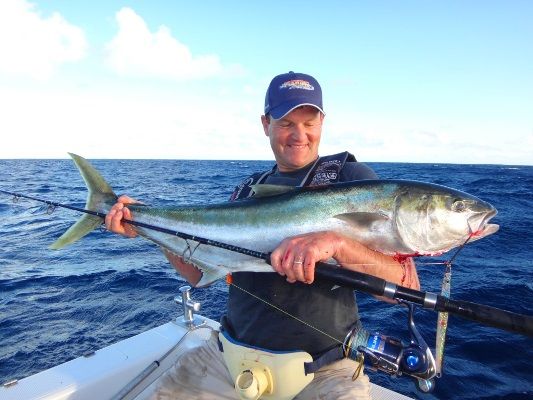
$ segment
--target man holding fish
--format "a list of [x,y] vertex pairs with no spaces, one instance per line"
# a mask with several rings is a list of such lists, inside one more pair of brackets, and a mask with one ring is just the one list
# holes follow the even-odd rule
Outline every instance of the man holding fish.
[[[415,289],[421,288],[415,266],[411,258],[401,259],[372,250],[354,239],[334,231],[318,231],[288,237],[272,249],[271,263],[274,273],[252,272],[234,272],[229,292],[227,315],[222,318],[221,328],[236,346],[252,346],[266,352],[306,351],[318,364],[313,380],[297,395],[296,399],[342,399],[369,398],[369,380],[362,372],[356,381],[351,381],[358,364],[354,361],[332,355],[336,352],[348,332],[360,324],[353,290],[314,280],[315,262],[334,259],[341,267],[374,275],[397,284]],[[240,200],[260,193],[261,185],[313,186],[364,179],[377,179],[376,174],[365,164],[356,162],[354,157],[346,152],[319,158],[319,147],[324,117],[321,87],[311,75],[291,72],[274,77],[267,90],[264,114],[261,118],[264,133],[269,139],[276,163],[272,170],[254,174],[236,188],[230,200]],[[159,399],[168,395],[177,398],[238,398],[233,387],[233,381],[225,366],[215,337],[211,342],[184,355],[173,370],[163,379],[169,387],[160,390]],[[138,234],[132,225],[122,223],[122,218],[133,219],[128,206],[136,201],[126,196],[121,196],[106,216],[106,225],[109,230],[133,238]],[[198,270],[180,256],[164,250],[170,262],[183,277],[193,284],[198,282]],[[212,380],[204,378],[206,374],[217,381],[216,387],[212,387]]]

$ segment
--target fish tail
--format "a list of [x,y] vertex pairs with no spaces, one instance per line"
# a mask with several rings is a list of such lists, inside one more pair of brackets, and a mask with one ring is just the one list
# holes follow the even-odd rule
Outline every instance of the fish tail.
[[[85,209],[93,211],[106,212],[116,201],[117,197],[110,186],[97,170],[85,159],[72,153],[69,153],[80,172],[88,188],[88,194]],[[58,238],[55,242],[50,245],[50,249],[59,249],[73,243],[86,235],[97,227],[101,225],[102,221],[101,217],[88,214],[84,214],[81,218]]]

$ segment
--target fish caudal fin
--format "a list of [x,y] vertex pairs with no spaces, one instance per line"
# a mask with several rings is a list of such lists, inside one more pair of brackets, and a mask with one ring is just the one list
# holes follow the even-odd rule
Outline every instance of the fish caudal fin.
[[[109,185],[96,169],[85,159],[75,154],[69,153],[79,170],[88,188],[88,194],[85,209],[105,213],[116,202],[117,197]],[[85,214],[59,238],[49,247],[52,249],[59,249],[76,241],[101,225],[102,221],[101,217]]]
[[73,243],[87,234],[93,230],[97,227],[101,225],[102,221],[100,217],[85,214],[73,225],[66,231],[53,243],[48,248],[55,250],[60,249],[68,245]]

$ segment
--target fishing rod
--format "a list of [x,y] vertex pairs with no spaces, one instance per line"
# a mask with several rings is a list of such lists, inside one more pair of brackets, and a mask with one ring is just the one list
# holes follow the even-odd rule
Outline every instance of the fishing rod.
[[[317,262],[315,273],[317,278],[330,281],[338,285],[347,287],[376,296],[380,296],[421,306],[423,308],[439,312],[445,312],[489,326],[511,332],[533,337],[533,316],[524,315],[477,303],[451,299],[447,297],[429,292],[420,291],[395,284],[378,277],[360,272],[349,270],[335,265],[322,262]],[[123,222],[135,226],[149,229],[184,239],[261,259],[270,264],[270,253],[257,251],[226,243],[133,220],[123,219]],[[105,219],[105,213],[85,209],[0,189],[0,193],[11,195],[15,199],[24,198],[43,203],[48,204],[50,213],[57,207],[64,208],[96,216]]]

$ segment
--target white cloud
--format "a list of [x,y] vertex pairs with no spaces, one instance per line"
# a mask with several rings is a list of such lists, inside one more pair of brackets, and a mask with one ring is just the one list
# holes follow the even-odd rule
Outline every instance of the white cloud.
[[[73,87],[68,90],[55,86],[47,88],[0,89],[0,131],[6,138],[0,149],[0,158],[65,158],[68,151],[91,158],[250,159],[273,159],[267,138],[263,134],[256,105],[261,103],[262,95],[245,96],[241,95],[229,96],[224,100],[224,108],[220,107],[218,96],[208,96],[191,93],[182,96],[154,87],[119,87],[85,88]],[[349,150],[361,161],[461,163],[532,164],[533,132],[529,129],[512,128],[518,134],[505,139],[496,134],[501,128],[482,127],[483,139],[476,139],[474,128],[470,125],[437,123],[417,124],[385,118],[380,122],[359,114],[350,116],[332,111],[327,117],[320,151],[323,155]]]
[[169,98],[156,89],[150,88],[141,90],[134,88],[115,90],[106,89],[66,90],[57,87],[37,91],[30,89],[10,89],[0,90],[0,110],[4,110],[0,119],[0,131],[7,137],[4,145],[0,147],[0,158],[65,158],[70,151],[87,157],[122,158],[149,158],[240,159],[271,158],[268,141],[263,134],[257,113],[248,112],[240,103],[241,99],[227,101],[227,108],[221,108],[216,99],[191,96],[181,98],[173,96]]
[[[352,113],[339,113],[331,112],[326,118],[326,123],[321,146],[321,153],[326,154],[346,150],[350,151],[361,161],[448,163],[518,164],[523,165],[532,165],[533,161],[532,147],[523,144],[533,141],[533,137],[523,125],[504,126],[493,123],[471,123],[467,121],[457,121],[453,124],[421,118],[417,120],[389,118],[378,119],[374,116]],[[517,133],[505,140],[500,133],[507,129]]]
[[144,20],[130,8],[124,7],[115,15],[120,29],[117,34],[106,46],[108,53],[107,63],[114,71],[121,75],[143,77],[152,77],[177,80],[205,78],[219,74],[223,71],[223,67],[217,55],[205,55],[193,56],[188,47],[172,37],[170,30],[162,24],[155,33],[150,32]]
[[46,80],[52,76],[61,64],[81,60],[86,55],[87,43],[83,30],[67,22],[59,13],[55,12],[48,18],[41,16],[34,5],[23,0],[1,0],[0,5],[0,71],[11,76],[29,77],[38,80]]

